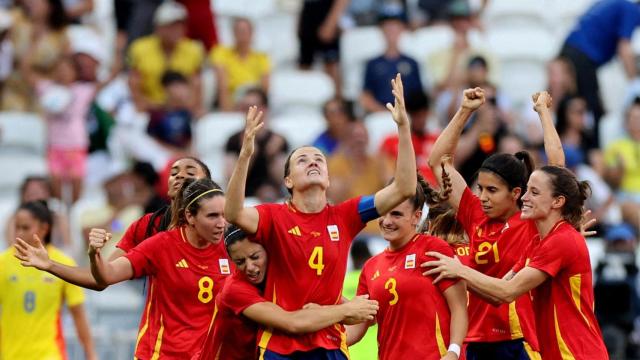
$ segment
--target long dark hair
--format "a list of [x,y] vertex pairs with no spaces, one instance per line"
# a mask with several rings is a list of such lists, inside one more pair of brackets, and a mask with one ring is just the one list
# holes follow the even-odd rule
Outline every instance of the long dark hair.
[[225,231],[224,238],[224,242],[227,252],[230,256],[230,247],[234,244],[241,241],[247,239],[247,234],[241,229],[235,225],[231,224]]
[[510,191],[517,187],[521,189],[520,197],[516,200],[519,208],[522,204],[521,197],[526,192],[528,179],[534,168],[534,162],[530,154],[526,151],[520,151],[513,155],[501,153],[492,155],[483,162],[478,172],[490,172],[498,176],[508,187]]
[[553,166],[545,166],[539,169],[549,176],[552,190],[554,197],[563,196],[565,199],[565,203],[561,209],[561,213],[564,219],[573,225],[578,230],[584,214],[584,204],[586,200],[591,194],[591,188],[587,181],[579,181],[571,171],[563,167]]
[[21,204],[17,209],[16,213],[21,210],[24,210],[30,213],[33,217],[39,221],[48,225],[48,231],[43,240],[44,244],[48,244],[51,243],[51,235],[53,224],[53,214],[47,205],[46,201],[42,200],[38,200]]
[[224,196],[224,193],[219,185],[210,179],[200,179],[196,180],[190,179],[186,179],[183,183],[177,195],[172,204],[171,212],[172,214],[169,228],[173,228],[184,225],[187,223],[185,212],[188,211],[193,215],[197,214],[203,200],[215,197],[216,196]]

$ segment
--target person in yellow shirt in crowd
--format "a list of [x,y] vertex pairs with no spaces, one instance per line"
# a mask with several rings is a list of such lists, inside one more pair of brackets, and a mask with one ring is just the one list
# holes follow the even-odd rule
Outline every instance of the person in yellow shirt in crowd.
[[267,54],[252,49],[253,26],[250,20],[245,18],[235,18],[233,22],[233,34],[236,43],[232,46],[219,45],[210,52],[210,60],[215,69],[217,84],[217,101],[220,109],[224,111],[233,111],[236,101],[243,90],[254,87],[259,87],[266,93],[269,89],[269,77],[271,69],[271,63]]
[[632,224],[637,228],[640,227],[640,97],[636,97],[625,112],[627,136],[612,143],[606,148],[604,154],[606,166],[605,178],[612,188],[617,190],[617,195],[622,211],[624,220]]
[[[30,360],[61,360],[67,358],[61,322],[61,312],[64,300],[73,318],[79,339],[84,351],[86,360],[97,360],[88,324],[83,307],[84,293],[79,287],[67,283],[52,275],[30,267],[22,267],[19,259],[14,257],[16,253],[13,247],[0,254],[0,359],[5,360],[13,359]],[[66,265],[75,266],[75,262],[51,244],[50,240],[53,215],[44,201],[33,201],[21,205],[15,215],[16,247],[24,247],[27,242],[34,244],[43,239],[50,258]]]
[[131,45],[127,56],[130,68],[129,85],[134,102],[140,111],[146,111],[159,108],[164,104],[166,96],[161,83],[162,77],[166,71],[171,70],[180,73],[186,77],[194,90],[192,109],[193,114],[203,114],[202,104],[201,71],[205,57],[203,46],[199,42],[186,38],[186,21],[187,13],[184,6],[173,1],[164,1],[154,13],[154,34],[137,39]]

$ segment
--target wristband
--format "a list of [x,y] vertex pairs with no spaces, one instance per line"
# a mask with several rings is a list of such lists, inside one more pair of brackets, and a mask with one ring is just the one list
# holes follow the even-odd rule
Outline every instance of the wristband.
[[453,352],[459,359],[461,351],[461,347],[457,344],[453,343],[451,343],[448,348],[448,352]]

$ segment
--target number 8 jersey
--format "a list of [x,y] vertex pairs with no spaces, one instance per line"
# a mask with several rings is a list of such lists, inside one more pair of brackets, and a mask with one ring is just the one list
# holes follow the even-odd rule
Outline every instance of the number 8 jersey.
[[136,346],[135,358],[142,359],[181,359],[190,358],[197,353],[204,342],[215,308],[215,298],[221,289],[224,281],[234,270],[226,252],[223,241],[201,249],[193,247],[186,239],[183,227],[156,234],[131,250],[125,257],[130,261],[134,271],[134,278],[146,275],[152,277],[152,287],[149,292],[148,306],[142,311],[149,312],[144,317],[145,323],[141,325],[138,339],[146,339],[152,343],[144,346]]
[[[315,303],[321,305],[333,305],[341,302],[341,293],[346,271],[347,259],[351,243],[356,234],[361,231],[367,221],[378,217],[372,195],[348,200],[335,206],[328,205],[318,213],[309,214],[300,212],[291,204],[263,204],[256,207],[259,213],[259,225],[254,239],[265,247],[269,256],[269,263],[264,297],[288,311],[300,310],[306,303]],[[279,332],[273,332],[268,329],[258,335],[259,347],[283,355],[298,351],[308,351],[318,348],[343,350],[347,355],[346,338],[343,326],[337,324],[314,333],[295,336]]]

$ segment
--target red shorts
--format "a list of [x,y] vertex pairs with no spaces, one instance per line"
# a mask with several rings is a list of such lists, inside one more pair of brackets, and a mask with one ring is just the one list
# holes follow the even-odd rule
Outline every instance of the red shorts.
[[87,153],[87,149],[61,149],[49,148],[47,153],[49,171],[52,176],[66,179],[79,178],[84,178],[86,171]]

